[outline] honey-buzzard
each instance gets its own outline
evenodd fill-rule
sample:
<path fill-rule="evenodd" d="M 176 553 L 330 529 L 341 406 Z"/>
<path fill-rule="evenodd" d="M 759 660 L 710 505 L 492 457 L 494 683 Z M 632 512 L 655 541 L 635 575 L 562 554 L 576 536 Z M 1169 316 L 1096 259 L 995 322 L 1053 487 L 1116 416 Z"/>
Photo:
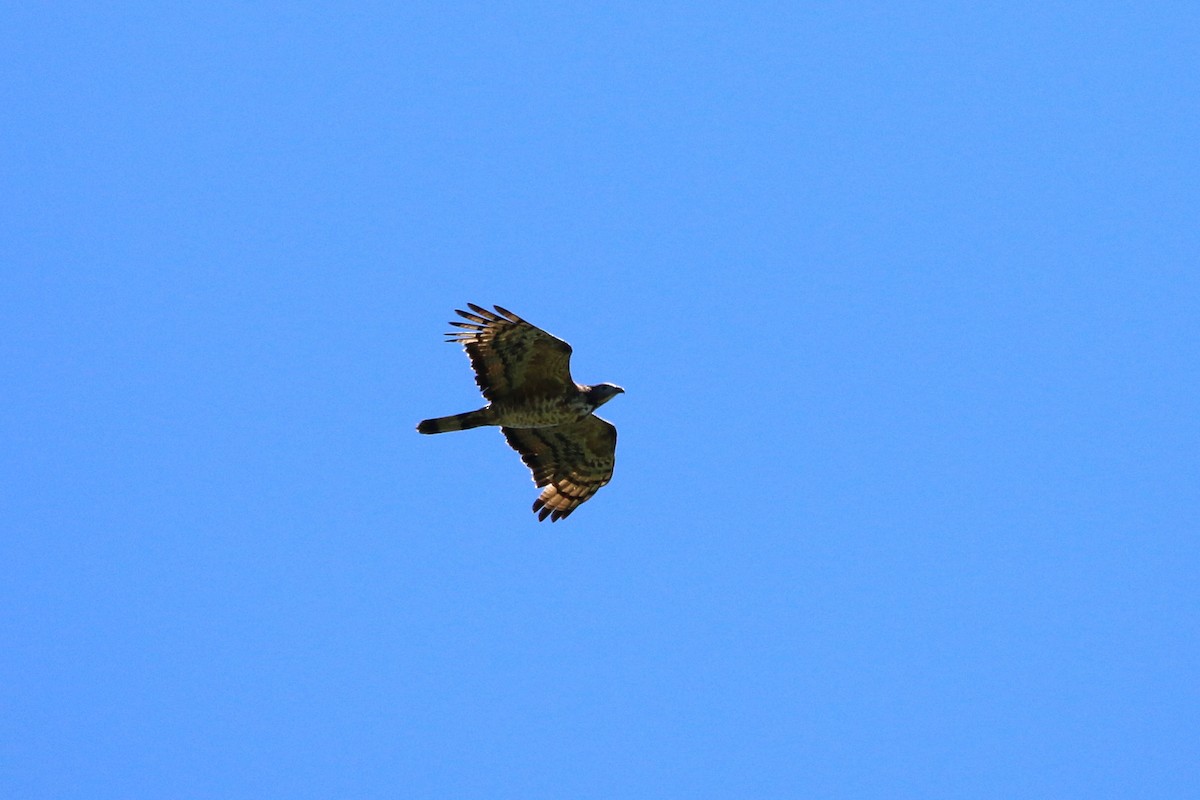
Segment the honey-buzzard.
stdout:
<path fill-rule="evenodd" d="M 460 330 L 447 333 L 447 341 L 462 343 L 470 359 L 479 386 L 489 405 L 479 410 L 421 421 L 416 429 L 424 435 L 488 426 L 499 426 L 509 445 L 520 454 L 538 487 L 546 487 L 532 505 L 540 520 L 565 518 L 611 480 L 615 461 L 616 427 L 593 414 L 595 409 L 625 390 L 613 384 L 582 385 L 574 383 L 569 370 L 570 345 L 497 305 L 494 312 L 469 303 L 471 311 L 455 310 L 467 322 L 450 322 Z"/>

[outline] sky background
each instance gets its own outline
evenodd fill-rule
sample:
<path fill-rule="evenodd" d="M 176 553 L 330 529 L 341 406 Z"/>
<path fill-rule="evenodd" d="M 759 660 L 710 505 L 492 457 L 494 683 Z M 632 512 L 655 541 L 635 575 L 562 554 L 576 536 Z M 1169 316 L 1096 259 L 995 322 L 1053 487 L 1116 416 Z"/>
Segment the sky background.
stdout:
<path fill-rule="evenodd" d="M 1192 2 L 984 3 L 8 3 L 0 11 L 0 658 L 0 794 L 7 798 L 1062 798 L 1193 797 L 1200 782 L 1200 362 L 1200 12 Z M 501 304 L 572 343 L 574 377 L 627 388 L 602 411 L 621 431 L 614 481 L 565 522 L 537 523 L 529 474 L 495 429 L 423 438 L 416 421 L 481 406 L 465 355 L 440 339 L 464 303 Z"/>

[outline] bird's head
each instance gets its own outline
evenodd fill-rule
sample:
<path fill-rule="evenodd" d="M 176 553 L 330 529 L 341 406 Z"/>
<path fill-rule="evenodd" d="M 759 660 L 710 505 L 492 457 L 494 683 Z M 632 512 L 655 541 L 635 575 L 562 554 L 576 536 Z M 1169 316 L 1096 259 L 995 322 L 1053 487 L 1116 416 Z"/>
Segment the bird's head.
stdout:
<path fill-rule="evenodd" d="M 611 383 L 601 383 L 587 388 L 586 393 L 589 400 L 594 407 L 598 407 L 619 394 L 624 393 L 624 389 Z"/>

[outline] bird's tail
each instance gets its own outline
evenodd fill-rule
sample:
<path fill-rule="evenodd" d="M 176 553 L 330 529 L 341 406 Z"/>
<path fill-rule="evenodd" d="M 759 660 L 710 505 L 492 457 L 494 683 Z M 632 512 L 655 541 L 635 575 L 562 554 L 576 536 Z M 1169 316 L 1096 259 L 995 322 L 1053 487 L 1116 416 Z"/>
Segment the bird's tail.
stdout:
<path fill-rule="evenodd" d="M 469 429 L 487 425 L 498 424 L 493 420 L 490 408 L 484 408 L 479 410 L 448 416 L 424 420 L 419 423 L 417 427 L 418 432 L 424 434 L 435 434 Z"/>

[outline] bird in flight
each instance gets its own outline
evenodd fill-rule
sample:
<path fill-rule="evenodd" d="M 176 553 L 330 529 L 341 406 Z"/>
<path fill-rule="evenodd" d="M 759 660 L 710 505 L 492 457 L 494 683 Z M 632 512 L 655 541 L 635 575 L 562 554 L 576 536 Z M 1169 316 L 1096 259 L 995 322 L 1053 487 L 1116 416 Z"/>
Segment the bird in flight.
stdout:
<path fill-rule="evenodd" d="M 545 487 L 532 506 L 540 521 L 564 519 L 611 480 L 615 461 L 616 427 L 593 414 L 594 410 L 625 390 L 609 382 L 586 386 L 574 382 L 569 371 L 570 345 L 497 305 L 494 312 L 470 303 L 471 311 L 455 310 L 466 322 L 451 321 L 458 330 L 447 333 L 447 341 L 463 343 L 482 393 L 489 403 L 479 410 L 421 421 L 416 429 L 424 435 L 488 426 L 499 426 L 509 445 L 520 454 L 538 487 Z"/>

